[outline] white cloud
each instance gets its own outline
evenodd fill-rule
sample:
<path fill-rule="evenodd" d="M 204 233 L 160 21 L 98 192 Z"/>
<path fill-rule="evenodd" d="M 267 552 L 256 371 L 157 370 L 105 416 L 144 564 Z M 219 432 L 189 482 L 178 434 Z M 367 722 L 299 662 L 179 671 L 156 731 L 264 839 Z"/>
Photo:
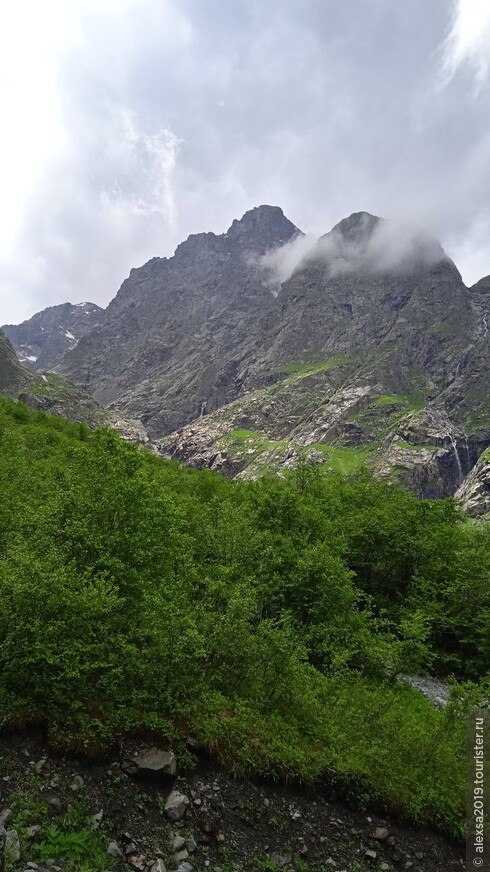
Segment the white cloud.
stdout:
<path fill-rule="evenodd" d="M 268 251 L 256 259 L 256 263 L 263 269 L 266 283 L 270 287 L 272 294 L 276 297 L 282 283 L 288 279 L 299 265 L 308 255 L 317 243 L 317 239 L 309 235 L 299 234 L 283 246 Z"/>
<path fill-rule="evenodd" d="M 22 218 L 26 202 L 47 163 L 63 147 L 64 137 L 60 103 L 56 80 L 59 53 L 77 38 L 77 28 L 72 5 L 64 0 L 50 0 L 40 3 L 35 0 L 16 0 L 16 3 L 2 3 L 0 9 L 0 116 L 2 120 L 2 134 L 0 138 L 0 189 L 3 193 L 0 208 L 0 258 L 6 256 L 11 249 Z"/>
<path fill-rule="evenodd" d="M 442 81 L 447 84 L 461 67 L 467 64 L 473 69 L 478 86 L 481 86 L 488 77 L 490 70 L 490 5 L 488 0 L 456 0 L 454 7 L 452 26 L 443 46 Z"/>
<path fill-rule="evenodd" d="M 467 286 L 471 286 L 488 273 L 488 248 L 490 236 L 490 217 L 481 214 L 476 216 L 465 234 L 454 234 L 448 239 L 447 246 L 448 253 L 455 261 L 463 275 Z"/>
<path fill-rule="evenodd" d="M 102 189 L 101 200 L 103 207 L 117 215 L 128 213 L 133 216 L 147 217 L 162 216 L 172 227 L 176 220 L 176 205 L 173 184 L 173 178 L 181 141 L 170 129 L 162 128 L 153 133 L 144 131 L 141 126 L 141 122 L 136 113 L 124 108 L 116 111 L 119 117 L 116 123 L 114 132 L 117 154 L 113 154 L 113 160 L 118 169 L 118 180 L 109 188 Z"/>

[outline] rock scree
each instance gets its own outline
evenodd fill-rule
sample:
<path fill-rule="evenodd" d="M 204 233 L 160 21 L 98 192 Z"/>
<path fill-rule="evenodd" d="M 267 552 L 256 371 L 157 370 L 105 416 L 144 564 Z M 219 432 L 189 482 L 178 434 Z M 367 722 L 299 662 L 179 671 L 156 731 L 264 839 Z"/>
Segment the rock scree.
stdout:
<path fill-rule="evenodd" d="M 191 772 L 179 773 L 173 752 L 155 747 L 122 747 L 120 755 L 101 761 L 53 756 L 36 734 L 16 734 L 0 738 L 0 872 L 41 872 L 80 869 L 161 872 L 232 872 L 282 869 L 288 872 L 356 872 L 410 869 L 414 872 L 448 872 L 463 868 L 463 846 L 436 833 L 407 826 L 375 810 L 337 800 L 326 785 L 309 789 L 254 781 L 239 781 L 207 761 L 200 761 Z M 90 863 L 83 863 L 83 851 L 96 848 L 99 852 Z M 73 844 L 80 853 L 80 866 L 73 865 Z M 164 773 L 164 780 L 148 777 L 148 773 Z"/>

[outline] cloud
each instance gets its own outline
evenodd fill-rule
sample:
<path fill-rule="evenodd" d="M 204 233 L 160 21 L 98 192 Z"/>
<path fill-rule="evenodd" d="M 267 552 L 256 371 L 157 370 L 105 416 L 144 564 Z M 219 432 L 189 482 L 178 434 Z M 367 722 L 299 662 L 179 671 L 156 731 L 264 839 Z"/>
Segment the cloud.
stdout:
<path fill-rule="evenodd" d="M 270 250 L 252 261 L 263 270 L 263 277 L 274 296 L 278 295 L 282 283 L 288 280 L 296 270 L 319 261 L 326 267 L 330 278 L 354 272 L 383 273 L 404 273 L 432 266 L 448 258 L 439 242 L 418 226 L 401 220 L 386 220 L 362 211 L 349 216 L 318 240 L 313 236 L 300 233 L 285 245 Z"/>
<path fill-rule="evenodd" d="M 257 265 L 263 270 L 265 283 L 270 287 L 273 297 L 278 295 L 281 284 L 287 280 L 298 266 L 303 263 L 317 243 L 317 238 L 300 233 L 282 247 L 272 249 L 256 259 Z"/>
<path fill-rule="evenodd" d="M 271 277 L 276 289 L 293 274 L 294 270 L 306 264 L 320 261 L 326 266 L 330 277 L 358 271 L 373 273 L 408 272 L 420 267 L 427 268 L 446 258 L 440 243 L 418 226 L 399 220 L 388 221 L 361 211 L 343 220 L 327 234 L 316 241 L 312 236 L 300 236 L 280 248 L 268 252 L 258 260 L 260 264 Z"/>
<path fill-rule="evenodd" d="M 424 226 L 441 241 L 472 281 L 478 269 L 490 274 L 490 252 L 477 228 L 490 221 L 490 88 L 486 79 L 483 40 L 478 34 L 458 40 L 447 34 L 465 33 L 460 12 L 465 3 L 450 6 L 445 0 L 414 0 L 408 5 L 390 1 L 286 0 L 281 3 L 175 0 L 19 0 L 18 5 L 3 4 L 0 14 L 1 69 L 0 102 L 4 130 L 0 146 L 1 215 L 0 222 L 0 303 L 4 323 L 65 299 L 108 303 L 129 271 L 154 255 L 167 256 L 191 233 L 207 230 L 222 232 L 246 210 L 263 202 L 281 206 L 289 219 L 316 239 L 346 215 L 362 210 Z M 294 248 L 274 270 L 280 278 L 302 253 Z M 441 88 L 441 56 L 446 59 L 446 86 Z"/>
<path fill-rule="evenodd" d="M 462 66 L 469 65 L 473 70 L 478 86 L 482 86 L 488 77 L 490 70 L 490 7 L 487 0 L 455 0 L 453 22 L 449 33 L 443 45 L 442 80 L 444 84 L 450 82 Z"/>
<path fill-rule="evenodd" d="M 162 217 L 173 227 L 176 219 L 176 205 L 173 184 L 173 177 L 181 141 L 172 131 L 164 128 L 152 133 L 144 132 L 139 126 L 139 120 L 134 112 L 119 108 L 120 133 L 109 155 L 113 167 L 118 168 L 118 178 L 110 188 L 103 188 L 101 192 L 102 209 L 107 212 L 109 220 L 117 219 L 118 215 L 128 215 L 145 218 Z"/>

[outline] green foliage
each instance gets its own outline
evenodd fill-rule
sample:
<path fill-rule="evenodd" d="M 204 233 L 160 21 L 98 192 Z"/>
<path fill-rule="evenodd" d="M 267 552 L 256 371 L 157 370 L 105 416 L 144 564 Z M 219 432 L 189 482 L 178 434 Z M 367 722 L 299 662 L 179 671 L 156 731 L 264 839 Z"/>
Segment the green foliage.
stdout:
<path fill-rule="evenodd" d="M 124 733 L 141 729 L 158 731 L 179 745 L 191 734 L 234 772 L 310 780 L 334 773 L 413 818 L 457 831 L 464 809 L 464 713 L 460 704 L 438 712 L 419 694 L 392 680 L 400 672 L 432 670 L 475 682 L 473 700 L 490 661 L 490 539 L 488 527 L 467 525 L 452 501 L 420 501 L 400 487 L 374 481 L 364 469 L 348 476 L 304 466 L 289 476 L 234 483 L 206 471 L 195 472 L 127 444 L 110 431 L 89 429 L 5 402 L 0 405 L 0 726 L 43 722 L 57 745 L 96 751 Z M 72 852 L 73 862 L 97 869 L 96 850 L 82 824 L 49 833 L 46 851 Z M 357 468 L 357 463 L 337 464 L 346 471 Z"/>
<path fill-rule="evenodd" d="M 110 868 L 113 864 L 105 849 L 106 842 L 97 831 L 86 829 L 75 831 L 67 831 L 58 825 L 54 824 L 46 829 L 42 842 L 37 847 L 36 854 L 37 858 L 41 863 L 49 859 L 62 859 L 64 863 L 64 868 L 70 872 L 101 872 Z"/>

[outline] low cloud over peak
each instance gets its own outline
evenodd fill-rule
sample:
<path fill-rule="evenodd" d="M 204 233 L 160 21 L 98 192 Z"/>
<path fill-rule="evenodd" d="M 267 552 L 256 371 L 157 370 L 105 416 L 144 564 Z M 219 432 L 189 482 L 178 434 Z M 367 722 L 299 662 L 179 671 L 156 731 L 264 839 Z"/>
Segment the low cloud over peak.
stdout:
<path fill-rule="evenodd" d="M 296 271 L 307 267 L 313 263 L 321 263 L 331 277 L 354 272 L 405 274 L 427 269 L 441 262 L 445 262 L 456 269 L 439 242 L 419 227 L 400 221 L 382 219 L 367 212 L 357 212 L 339 222 L 318 240 L 302 234 L 278 249 L 268 251 L 258 261 L 264 270 L 273 293 L 277 293 L 281 284 Z"/>

